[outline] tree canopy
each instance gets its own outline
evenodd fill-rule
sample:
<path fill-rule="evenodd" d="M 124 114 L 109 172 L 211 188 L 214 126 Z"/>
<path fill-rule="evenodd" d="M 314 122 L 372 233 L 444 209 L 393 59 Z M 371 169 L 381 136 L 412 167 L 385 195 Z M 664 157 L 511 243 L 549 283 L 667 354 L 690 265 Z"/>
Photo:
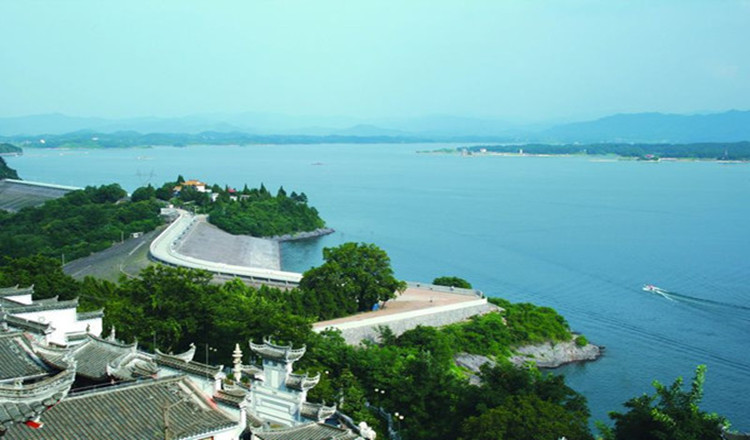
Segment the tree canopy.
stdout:
<path fill-rule="evenodd" d="M 144 232 L 152 230 L 162 223 L 159 217 L 159 204 L 153 200 L 130 202 L 122 200 L 127 194 L 118 184 L 88 187 L 82 190 L 73 191 L 58 199 L 49 200 L 39 207 L 27 207 L 14 214 L 0 216 L 0 255 L 12 257 L 27 257 L 37 254 L 58 258 L 63 254 L 69 261 L 104 249 L 134 232 Z"/>
<path fill-rule="evenodd" d="M 460 288 L 471 289 L 473 285 L 466 280 L 462 278 L 454 276 L 442 276 L 434 279 L 432 284 L 437 285 L 451 287 L 456 287 Z"/>
<path fill-rule="evenodd" d="M 275 196 L 261 183 L 259 188 L 250 188 L 246 185 L 240 190 L 228 186 L 206 185 L 206 191 L 200 191 L 193 186 L 184 185 L 185 179 L 179 175 L 176 181 L 164 183 L 158 190 L 148 187 L 140 188 L 133 193 L 133 200 L 150 197 L 155 197 L 165 201 L 170 201 L 179 206 L 190 206 L 194 209 L 209 215 L 208 221 L 228 233 L 248 235 L 259 237 L 268 237 L 312 231 L 325 227 L 325 222 L 321 219 L 317 210 L 307 204 L 307 196 L 303 193 L 292 192 L 288 194 L 281 186 Z"/>
<path fill-rule="evenodd" d="M 371 310 L 375 304 L 395 297 L 396 292 L 405 290 L 406 284 L 394 277 L 389 258 L 386 252 L 373 244 L 357 243 L 346 243 L 334 248 L 323 249 L 324 265 L 305 271 L 299 288 L 304 292 L 313 294 L 317 297 L 323 299 L 318 306 L 317 315 L 325 320 L 355 312 Z"/>
<path fill-rule="evenodd" d="M 16 171 L 8 166 L 5 161 L 1 156 L 0 159 L 0 179 L 6 179 L 4 178 L 14 179 L 20 179 Z M 6 143 L 2 145 L 7 145 Z"/>
<path fill-rule="evenodd" d="M 601 426 L 606 440 L 627 440 L 632 439 L 655 440 L 718 440 L 722 438 L 722 427 L 726 424 L 726 420 L 717 414 L 704 412 L 698 407 L 702 398 L 706 369 L 705 365 L 699 365 L 688 391 L 682 389 L 683 380 L 680 376 L 668 387 L 654 380 L 653 385 L 656 391 L 654 395 L 644 394 L 629 400 L 623 405 L 628 409 L 626 413 L 610 412 L 610 418 L 615 421 L 613 430 Z"/>

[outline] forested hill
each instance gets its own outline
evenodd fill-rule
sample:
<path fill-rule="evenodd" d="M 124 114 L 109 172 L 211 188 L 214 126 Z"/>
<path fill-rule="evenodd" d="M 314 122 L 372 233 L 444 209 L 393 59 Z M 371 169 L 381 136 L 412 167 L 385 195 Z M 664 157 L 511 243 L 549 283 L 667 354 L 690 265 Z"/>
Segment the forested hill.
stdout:
<path fill-rule="evenodd" d="M 199 212 L 209 214 L 209 222 L 227 232 L 237 235 L 249 235 L 257 237 L 268 237 L 314 231 L 326 226 L 315 208 L 308 205 L 308 199 L 304 192 L 298 193 L 292 191 L 289 195 L 282 186 L 274 196 L 262 183 L 259 188 L 248 188 L 246 184 L 243 189 L 236 189 L 228 186 L 210 185 L 196 181 L 186 181 L 180 175 L 176 181 L 166 183 L 157 190 L 151 186 L 140 188 L 133 193 L 133 200 L 156 198 L 173 203 L 177 206 L 190 207 Z"/>
<path fill-rule="evenodd" d="M 21 148 L 11 144 L 7 143 L 0 143 L 0 155 L 7 154 L 18 154 L 22 153 L 23 150 Z"/>
<path fill-rule="evenodd" d="M 750 160 L 750 142 L 735 142 L 731 143 L 704 143 L 682 144 L 654 144 L 620 143 L 572 144 L 551 144 L 495 145 L 475 146 L 468 148 L 468 151 L 477 152 L 484 150 L 497 153 L 518 153 L 522 151 L 527 154 L 565 155 L 570 154 L 593 155 L 614 155 L 633 158 L 672 158 L 722 160 Z"/>
<path fill-rule="evenodd" d="M 125 200 L 126 192 L 116 184 L 97 187 L 88 187 L 83 190 L 73 191 L 60 198 L 48 201 L 39 207 L 23 209 L 17 213 L 11 214 L 0 211 L 0 257 L 26 257 L 38 254 L 58 258 L 63 254 L 69 261 L 104 249 L 135 232 L 150 231 L 162 223 L 159 217 L 159 204 L 153 200 L 137 202 L 129 202 Z"/>
<path fill-rule="evenodd" d="M 15 179 L 20 179 L 16 171 L 8 166 L 2 157 L 0 157 L 0 179 L 6 179 L 4 178 Z"/>

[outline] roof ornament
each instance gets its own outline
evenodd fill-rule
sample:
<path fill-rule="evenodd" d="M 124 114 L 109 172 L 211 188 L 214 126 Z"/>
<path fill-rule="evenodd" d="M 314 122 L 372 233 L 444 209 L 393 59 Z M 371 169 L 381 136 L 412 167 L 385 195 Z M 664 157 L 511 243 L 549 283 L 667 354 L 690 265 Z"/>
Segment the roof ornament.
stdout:
<path fill-rule="evenodd" d="M 110 334 L 108 338 L 109 341 L 116 342 L 116 330 L 114 324 L 111 328 L 111 330 Z"/>

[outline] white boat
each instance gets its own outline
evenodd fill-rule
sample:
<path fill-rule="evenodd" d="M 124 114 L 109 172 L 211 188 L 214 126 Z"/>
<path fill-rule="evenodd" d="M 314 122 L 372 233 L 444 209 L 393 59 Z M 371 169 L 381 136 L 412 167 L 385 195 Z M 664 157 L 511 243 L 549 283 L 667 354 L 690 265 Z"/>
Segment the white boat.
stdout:
<path fill-rule="evenodd" d="M 667 294 L 667 292 L 663 289 L 651 284 L 647 284 L 643 286 L 642 290 L 663 296 L 665 298 L 672 300 Z"/>

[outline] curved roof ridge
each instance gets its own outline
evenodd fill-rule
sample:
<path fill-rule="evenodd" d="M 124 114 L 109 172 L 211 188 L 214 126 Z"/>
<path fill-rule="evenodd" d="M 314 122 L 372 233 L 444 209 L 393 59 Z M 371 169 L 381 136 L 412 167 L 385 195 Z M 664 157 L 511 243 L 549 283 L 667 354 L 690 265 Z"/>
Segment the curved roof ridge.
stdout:
<path fill-rule="evenodd" d="M 101 342 L 114 347 L 121 348 L 127 348 L 133 351 L 137 351 L 137 340 L 129 344 L 115 340 L 107 339 L 88 333 L 87 337 L 94 341 Z M 86 344 L 82 343 L 81 346 Z"/>

